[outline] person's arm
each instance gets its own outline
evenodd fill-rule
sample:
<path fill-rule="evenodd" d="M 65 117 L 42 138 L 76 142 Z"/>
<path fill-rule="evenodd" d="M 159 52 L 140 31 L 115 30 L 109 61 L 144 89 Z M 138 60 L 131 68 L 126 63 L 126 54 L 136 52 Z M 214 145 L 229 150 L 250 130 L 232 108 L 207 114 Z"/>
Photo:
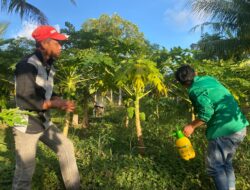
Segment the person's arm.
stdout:
<path fill-rule="evenodd" d="M 197 113 L 197 118 L 193 121 L 185 126 L 184 127 L 183 133 L 188 137 L 193 133 L 195 129 L 201 126 L 209 121 L 214 113 L 214 108 L 212 103 L 208 95 L 207 91 L 203 91 L 205 92 L 195 94 L 195 93 L 190 94 L 190 98 L 195 109 Z"/>
<path fill-rule="evenodd" d="M 194 120 L 190 123 L 185 126 L 183 131 L 184 135 L 188 137 L 193 133 L 195 129 L 203 125 L 204 123 L 205 125 L 205 122 L 197 118 L 197 119 Z"/>
<path fill-rule="evenodd" d="M 53 99 L 49 100 L 45 100 L 42 106 L 44 110 L 50 109 L 52 108 L 56 108 L 67 111 L 68 112 L 73 112 L 75 108 L 75 105 L 73 101 L 68 100 L 64 100 L 59 97 L 53 97 Z"/>
<path fill-rule="evenodd" d="M 73 101 L 63 100 L 59 97 L 54 96 L 51 100 L 44 100 L 44 99 L 39 92 L 43 90 L 41 87 L 39 88 L 36 83 L 37 70 L 35 66 L 31 64 L 23 62 L 24 63 L 21 63 L 17 64 L 15 72 L 16 94 L 16 100 L 17 106 L 21 108 L 22 109 L 32 111 L 41 111 L 53 108 L 56 108 L 64 110 L 70 112 L 74 111 L 75 107 L 75 105 Z"/>

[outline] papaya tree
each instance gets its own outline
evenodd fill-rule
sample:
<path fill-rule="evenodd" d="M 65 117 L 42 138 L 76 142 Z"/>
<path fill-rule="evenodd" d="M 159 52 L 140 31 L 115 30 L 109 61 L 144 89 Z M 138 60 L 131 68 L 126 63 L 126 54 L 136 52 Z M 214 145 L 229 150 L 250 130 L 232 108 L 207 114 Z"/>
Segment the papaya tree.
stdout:
<path fill-rule="evenodd" d="M 57 89 L 61 94 L 68 95 L 72 98 L 77 100 L 77 102 L 81 104 L 83 111 L 83 116 L 82 127 L 88 127 L 88 103 L 91 99 L 91 95 L 95 93 L 98 90 L 104 91 L 105 89 L 109 88 L 112 83 L 113 79 L 113 63 L 112 59 L 108 56 L 95 50 L 91 49 L 79 50 L 81 49 L 70 49 L 65 51 L 61 58 L 57 64 L 58 71 L 56 76 L 58 83 Z"/>
<path fill-rule="evenodd" d="M 165 95 L 166 93 L 166 88 L 163 82 L 163 76 L 156 67 L 156 63 L 147 59 L 143 58 L 135 59 L 137 58 L 130 58 L 122 63 L 117 73 L 116 77 L 117 85 L 121 87 L 133 100 L 134 104 L 133 108 L 134 110 L 135 121 L 136 131 L 138 143 L 138 149 L 140 154 L 144 154 L 145 150 L 145 146 L 144 144 L 140 117 L 145 118 L 145 115 L 142 113 L 140 113 L 140 100 L 144 97 L 148 95 L 153 89 L 157 89 L 158 92 Z"/>
<path fill-rule="evenodd" d="M 65 65 L 59 64 L 60 68 L 56 76 L 56 80 L 60 81 L 58 86 L 60 90 L 60 94 L 63 94 L 64 98 L 69 99 L 71 99 L 75 97 L 76 89 L 79 83 L 82 82 L 82 76 L 78 71 L 78 67 L 74 64 L 76 63 L 68 60 L 65 64 L 64 62 Z M 63 130 L 63 133 L 66 137 L 68 135 L 69 125 L 70 127 L 71 114 L 68 112 L 66 112 L 65 118 L 65 122 Z"/>
<path fill-rule="evenodd" d="M 103 14 L 99 18 L 86 20 L 82 25 L 82 28 L 78 31 L 76 31 L 73 25 L 68 22 L 66 24 L 66 29 L 62 30 L 70 36 L 69 41 L 65 44 L 67 48 L 88 49 L 90 48 L 95 50 L 108 56 L 113 60 L 114 66 L 118 67 L 123 59 L 128 56 L 136 56 L 147 49 L 147 45 L 142 32 L 140 32 L 138 26 L 137 26 L 129 21 L 122 18 L 117 14 L 110 15 Z M 121 89 L 117 89 L 113 86 L 109 89 L 110 93 L 110 102 L 112 102 L 112 92 L 119 94 L 119 102 L 121 102 L 121 93 L 122 93 Z"/>

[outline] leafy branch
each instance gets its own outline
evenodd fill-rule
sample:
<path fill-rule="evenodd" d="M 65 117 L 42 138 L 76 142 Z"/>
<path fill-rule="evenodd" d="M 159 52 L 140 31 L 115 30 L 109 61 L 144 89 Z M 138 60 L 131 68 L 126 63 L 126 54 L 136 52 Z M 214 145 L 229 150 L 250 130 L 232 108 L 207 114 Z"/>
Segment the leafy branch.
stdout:
<path fill-rule="evenodd" d="M 9 126 L 19 125 L 23 125 L 27 124 L 27 122 L 24 118 L 24 115 L 35 115 L 35 113 L 27 111 L 20 110 L 19 108 L 15 108 L 11 109 L 3 109 L 0 113 L 0 123 L 3 124 L 7 124 Z"/>

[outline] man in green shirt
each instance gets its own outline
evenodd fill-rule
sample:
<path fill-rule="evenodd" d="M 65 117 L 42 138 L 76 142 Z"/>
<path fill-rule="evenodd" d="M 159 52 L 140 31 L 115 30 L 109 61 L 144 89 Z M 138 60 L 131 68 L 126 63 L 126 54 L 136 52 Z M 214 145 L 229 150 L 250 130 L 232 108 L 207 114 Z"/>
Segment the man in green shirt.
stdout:
<path fill-rule="evenodd" d="M 207 157 L 206 155 L 207 167 L 207 172 L 214 180 L 217 190 L 235 190 L 235 176 L 232 164 L 232 159 L 238 146 L 243 140 L 246 135 L 246 128 L 249 124 L 246 118 L 241 111 L 237 103 L 232 95 L 221 83 L 214 78 L 209 76 L 196 76 L 194 69 L 188 65 L 184 65 L 177 69 L 175 74 L 176 80 L 180 82 L 182 86 L 186 87 L 188 90 L 189 97 L 193 105 L 197 118 L 193 121 L 184 127 L 184 133 L 188 138 L 194 131 L 194 130 L 204 124 L 207 124 L 206 133 L 206 137 L 208 140 Z"/>

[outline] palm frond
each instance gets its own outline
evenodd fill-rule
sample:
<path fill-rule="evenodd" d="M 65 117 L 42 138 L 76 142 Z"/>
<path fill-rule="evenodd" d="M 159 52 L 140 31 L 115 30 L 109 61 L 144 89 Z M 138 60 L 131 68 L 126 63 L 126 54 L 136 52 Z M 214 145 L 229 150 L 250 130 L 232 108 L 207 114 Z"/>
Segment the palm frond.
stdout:
<path fill-rule="evenodd" d="M 2 0 L 0 1 L 1 3 L 1 9 L 2 11 L 7 9 L 8 5 L 10 0 Z"/>
<path fill-rule="evenodd" d="M 77 5 L 75 0 L 70 0 L 71 3 L 75 5 Z"/>
<path fill-rule="evenodd" d="M 34 6 L 28 3 L 24 0 L 12 0 L 9 5 L 8 10 L 9 13 L 13 12 L 18 13 L 21 17 L 23 19 L 25 17 L 29 19 L 35 20 L 36 21 L 40 24 L 47 24 L 48 22 L 47 18 L 44 13 Z"/>
<path fill-rule="evenodd" d="M 6 30 L 9 24 L 9 23 L 4 22 L 0 22 L 0 36 L 2 36 Z"/>
<path fill-rule="evenodd" d="M 210 27 L 215 32 L 221 33 L 221 35 L 224 31 L 225 33 L 229 28 L 232 32 L 236 32 L 238 27 L 236 24 L 223 22 L 204 22 L 204 23 L 197 25 L 196 25 L 190 29 L 190 32 L 194 32 L 198 30 L 199 28 L 201 31 L 203 35 L 204 28 L 206 27 Z"/>
<path fill-rule="evenodd" d="M 29 3 L 25 0 L 1 0 L 0 3 L 1 9 L 2 11 L 6 11 L 9 13 L 10 13 L 14 12 L 19 14 L 22 19 L 25 17 L 36 21 L 40 24 L 48 24 L 48 20 L 44 13 L 36 7 Z M 76 1 L 74 0 L 70 0 L 71 3 L 75 5 L 76 5 Z"/>
<path fill-rule="evenodd" d="M 193 10 L 198 16 L 203 17 L 208 15 L 211 16 L 211 19 L 218 19 L 222 21 L 225 19 L 228 20 L 228 19 L 231 21 L 235 19 L 235 15 L 237 14 L 237 10 L 235 10 L 234 3 L 231 3 L 234 1 L 220 0 L 191 0 L 191 5 Z"/>
<path fill-rule="evenodd" d="M 210 41 L 203 43 L 202 43 L 199 45 L 201 50 L 207 52 L 215 52 L 223 54 L 229 54 L 233 55 L 246 52 L 250 53 L 250 39 L 248 40 L 244 39 L 244 40 L 237 39 L 235 38 L 233 39 L 226 39 Z"/>
<path fill-rule="evenodd" d="M 243 0 L 189 0 L 191 5 L 194 13 L 200 16 L 210 16 L 210 21 L 201 24 L 193 27 L 190 31 L 194 31 L 201 27 L 202 34 L 203 36 L 203 29 L 207 26 L 211 27 L 213 32 L 220 34 L 220 39 L 216 40 L 208 41 L 204 41 L 201 43 L 199 43 L 200 48 L 205 51 L 206 50 L 212 52 L 222 51 L 235 53 L 236 52 L 249 52 L 249 45 L 245 42 L 249 42 L 250 36 L 250 5 L 249 1 Z M 211 48 L 210 50 L 207 49 Z"/>

